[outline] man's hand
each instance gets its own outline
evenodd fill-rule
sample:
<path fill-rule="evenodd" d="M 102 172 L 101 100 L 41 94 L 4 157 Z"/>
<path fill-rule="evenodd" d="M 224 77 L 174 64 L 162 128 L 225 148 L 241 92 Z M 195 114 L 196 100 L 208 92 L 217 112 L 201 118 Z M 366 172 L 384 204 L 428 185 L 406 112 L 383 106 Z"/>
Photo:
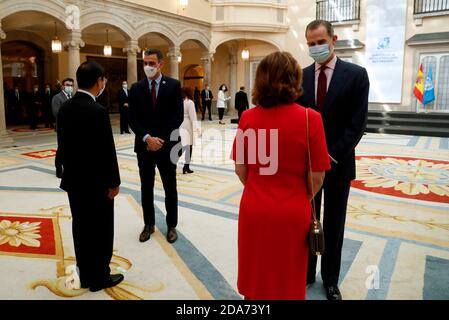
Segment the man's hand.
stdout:
<path fill-rule="evenodd" d="M 161 149 L 165 141 L 157 137 L 149 137 L 146 139 L 147 147 L 147 151 L 157 151 Z"/>
<path fill-rule="evenodd" d="M 120 188 L 121 187 L 115 187 L 117 188 L 113 188 L 111 189 L 110 187 L 108 197 L 111 201 L 112 200 L 119 194 Z"/>

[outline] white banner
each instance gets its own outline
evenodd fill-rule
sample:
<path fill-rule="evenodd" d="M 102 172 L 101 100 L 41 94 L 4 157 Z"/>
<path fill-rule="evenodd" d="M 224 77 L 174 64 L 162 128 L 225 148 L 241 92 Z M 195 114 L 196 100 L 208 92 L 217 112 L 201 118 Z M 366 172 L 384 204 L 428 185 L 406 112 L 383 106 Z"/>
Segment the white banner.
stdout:
<path fill-rule="evenodd" d="M 367 0 L 367 5 L 366 9 L 367 15 L 365 65 L 368 71 L 370 82 L 370 87 L 369 102 L 378 103 L 400 103 L 402 94 L 404 50 L 405 42 L 406 4 L 407 0 Z"/>

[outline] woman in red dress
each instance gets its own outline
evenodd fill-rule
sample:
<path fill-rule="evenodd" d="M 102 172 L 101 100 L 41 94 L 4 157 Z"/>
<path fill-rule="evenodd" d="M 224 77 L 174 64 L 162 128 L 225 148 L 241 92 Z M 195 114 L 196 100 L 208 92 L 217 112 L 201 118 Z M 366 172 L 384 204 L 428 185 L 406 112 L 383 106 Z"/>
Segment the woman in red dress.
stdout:
<path fill-rule="evenodd" d="M 253 93 L 253 103 L 258 106 L 243 113 L 234 143 L 232 157 L 235 162 L 236 172 L 244 186 L 240 207 L 238 226 L 238 291 L 248 299 L 254 300 L 295 299 L 305 299 L 306 291 L 306 278 L 309 252 L 308 235 L 311 222 L 311 211 L 310 200 L 321 187 L 325 172 L 330 166 L 323 126 L 320 114 L 308 108 L 309 136 L 312 170 L 312 174 L 308 176 L 306 117 L 306 108 L 293 103 L 301 94 L 302 72 L 298 62 L 287 52 L 275 52 L 262 60 L 257 69 L 255 87 Z M 312 180 L 314 187 L 312 192 L 310 187 Z"/>

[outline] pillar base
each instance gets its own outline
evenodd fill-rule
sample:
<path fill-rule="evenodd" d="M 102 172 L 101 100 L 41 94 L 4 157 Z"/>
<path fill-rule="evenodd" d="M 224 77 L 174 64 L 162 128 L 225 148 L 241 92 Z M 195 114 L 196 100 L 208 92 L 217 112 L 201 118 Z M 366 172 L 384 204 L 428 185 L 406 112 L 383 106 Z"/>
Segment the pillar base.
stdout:
<path fill-rule="evenodd" d="M 14 141 L 12 137 L 6 132 L 0 132 L 0 149 L 3 148 L 14 147 Z"/>

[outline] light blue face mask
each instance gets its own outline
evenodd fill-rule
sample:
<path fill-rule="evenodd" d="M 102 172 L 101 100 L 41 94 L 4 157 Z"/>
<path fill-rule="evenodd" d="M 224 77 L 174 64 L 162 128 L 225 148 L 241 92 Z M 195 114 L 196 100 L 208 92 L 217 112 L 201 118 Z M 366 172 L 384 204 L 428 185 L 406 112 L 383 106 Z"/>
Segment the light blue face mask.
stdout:
<path fill-rule="evenodd" d="M 310 47 L 309 48 L 309 56 L 314 59 L 317 63 L 321 64 L 325 62 L 330 56 L 331 54 L 330 49 L 328 44 L 323 44 L 321 45 L 317 45 Z"/>

